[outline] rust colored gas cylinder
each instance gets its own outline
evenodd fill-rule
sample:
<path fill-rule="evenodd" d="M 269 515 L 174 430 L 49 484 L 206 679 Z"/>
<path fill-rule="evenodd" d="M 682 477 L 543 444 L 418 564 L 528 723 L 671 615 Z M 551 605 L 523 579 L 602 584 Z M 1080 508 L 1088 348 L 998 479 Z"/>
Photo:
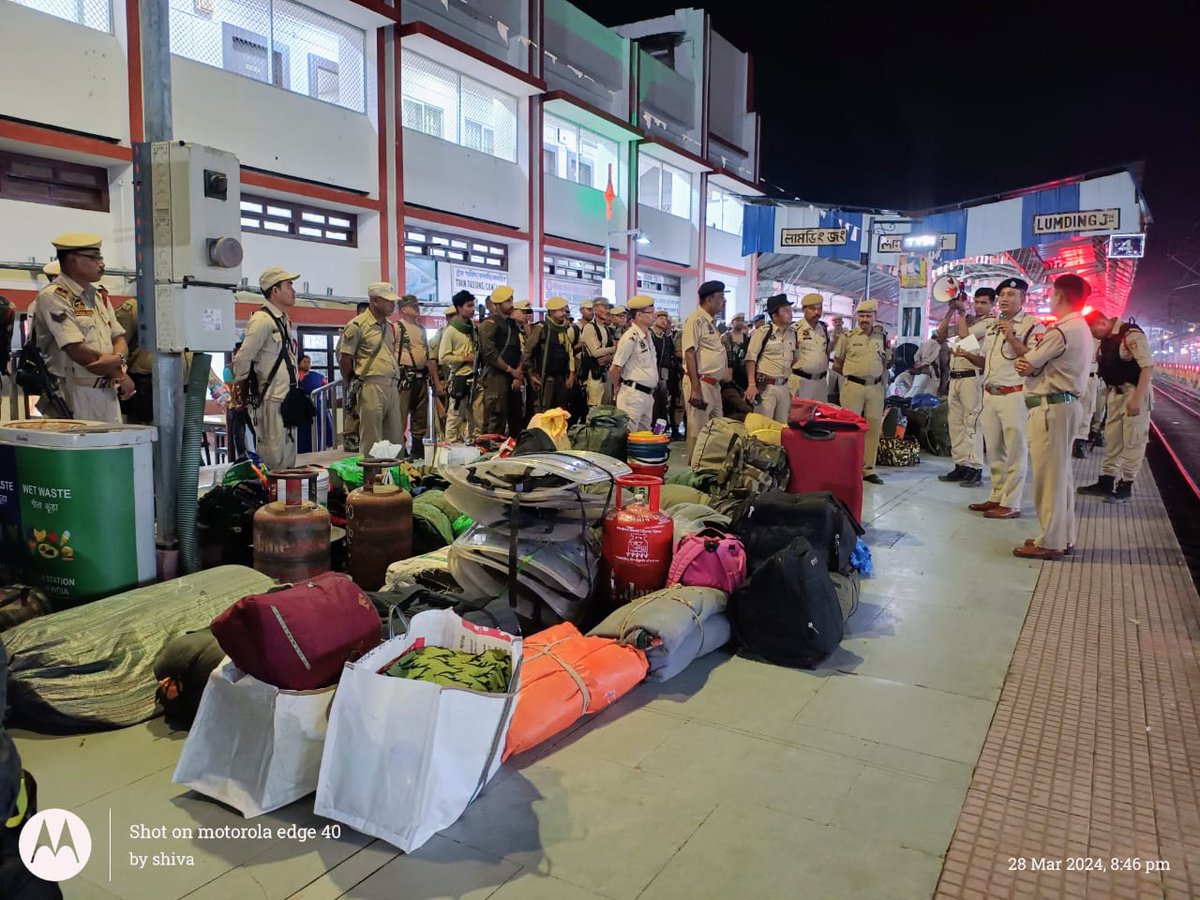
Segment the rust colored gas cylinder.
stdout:
<path fill-rule="evenodd" d="M 674 524 L 671 518 L 659 511 L 659 495 L 662 483 L 660 478 L 642 475 L 630 475 L 617 478 L 617 507 L 606 516 L 603 526 L 602 557 L 611 575 L 612 603 L 619 605 L 665 586 L 672 556 Z M 622 495 L 625 489 L 645 491 L 646 497 L 624 505 Z"/>
<path fill-rule="evenodd" d="M 329 513 L 316 502 L 319 471 L 313 467 L 274 470 L 267 475 L 274 489 L 278 482 L 283 482 L 283 497 L 267 503 L 256 511 L 253 522 L 253 544 L 254 568 L 284 583 L 297 582 L 328 571 L 331 567 L 331 523 Z M 307 499 L 302 493 L 307 484 Z"/>
<path fill-rule="evenodd" d="M 363 459 L 358 464 L 363 467 L 364 485 L 350 493 L 346 506 L 348 550 L 348 571 L 355 583 L 365 590 L 378 590 L 385 584 L 387 568 L 393 563 L 412 556 L 412 496 L 398 485 L 378 483 L 385 470 L 400 465 L 400 460 Z"/>

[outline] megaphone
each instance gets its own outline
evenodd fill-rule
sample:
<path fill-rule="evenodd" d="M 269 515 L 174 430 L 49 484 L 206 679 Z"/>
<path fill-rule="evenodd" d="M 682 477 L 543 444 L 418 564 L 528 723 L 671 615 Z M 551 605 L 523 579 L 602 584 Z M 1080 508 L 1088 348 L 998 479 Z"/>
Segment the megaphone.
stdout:
<path fill-rule="evenodd" d="M 961 287 L 960 282 L 953 276 L 948 274 L 940 277 L 932 284 L 931 292 L 933 300 L 938 302 L 947 303 L 957 298 L 961 291 Z"/>

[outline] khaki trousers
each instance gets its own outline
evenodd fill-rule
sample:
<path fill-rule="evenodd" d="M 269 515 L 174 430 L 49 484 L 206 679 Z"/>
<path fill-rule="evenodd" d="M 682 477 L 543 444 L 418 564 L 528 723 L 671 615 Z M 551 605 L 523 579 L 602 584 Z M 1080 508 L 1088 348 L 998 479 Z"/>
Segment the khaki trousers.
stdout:
<path fill-rule="evenodd" d="M 653 424 L 652 419 L 654 404 L 653 394 L 643 393 L 628 385 L 623 385 L 618 394 L 616 404 L 617 408 L 626 413 L 629 419 L 628 424 L 629 432 L 649 431 Z"/>
<path fill-rule="evenodd" d="M 395 379 L 389 376 L 382 380 L 361 383 L 358 406 L 360 449 L 367 456 L 376 442 L 382 440 L 401 445 L 404 441 L 404 431 L 400 413 L 400 401 Z"/>
<path fill-rule="evenodd" d="M 1086 389 L 1079 398 L 1082 414 L 1079 425 L 1074 436 L 1074 440 L 1085 440 L 1090 436 L 1091 422 L 1099 397 L 1095 389 L 1095 382 L 1100 380 L 1094 376 L 1089 378 Z"/>
<path fill-rule="evenodd" d="M 426 377 L 417 381 L 414 386 L 399 390 L 399 417 L 401 433 L 400 443 L 405 444 L 404 433 L 406 429 L 411 431 L 411 446 L 417 455 L 424 454 L 422 444 L 428 430 L 429 392 L 430 382 Z"/>
<path fill-rule="evenodd" d="M 951 378 L 949 386 L 949 426 L 953 457 L 954 464 L 980 470 L 983 464 L 983 432 L 979 426 L 982 409 L 982 376 L 965 378 Z"/>
<path fill-rule="evenodd" d="M 1133 482 L 1141 467 L 1145 454 L 1150 428 L 1150 412 L 1152 405 L 1152 391 L 1148 392 L 1138 416 L 1131 416 L 1126 413 L 1126 407 L 1134 392 L 1132 385 L 1120 388 L 1108 388 L 1106 392 L 1107 410 L 1107 423 L 1105 427 L 1105 452 L 1100 474 L 1114 477 L 1121 481 Z"/>
<path fill-rule="evenodd" d="M 1093 402 L 1090 431 L 1098 432 L 1103 428 L 1107 409 L 1106 396 L 1106 386 L 1102 379 L 1098 376 L 1089 380 L 1089 387 L 1093 397 Z"/>
<path fill-rule="evenodd" d="M 251 414 L 256 434 L 256 452 L 270 470 L 295 467 L 297 452 L 296 429 L 283 426 L 281 407 L 282 401 L 264 400 L 257 409 L 253 409 Z"/>
<path fill-rule="evenodd" d="M 469 395 L 459 400 L 454 400 L 447 397 L 447 411 L 445 431 L 445 440 L 452 442 L 471 440 L 479 430 L 481 422 L 481 418 L 478 411 L 481 394 L 478 390 L 473 388 Z"/>
<path fill-rule="evenodd" d="M 758 392 L 761 400 L 755 411 L 762 415 L 781 423 L 787 425 L 791 404 L 791 394 L 787 384 L 780 385 L 768 384 Z"/>
<path fill-rule="evenodd" d="M 1033 497 L 1038 516 L 1040 531 L 1036 539 L 1037 546 L 1052 550 L 1063 550 L 1076 543 L 1075 488 L 1071 464 L 1072 442 L 1083 413 L 1081 404 L 1075 401 L 1051 405 L 1045 403 L 1028 412 L 1028 439 L 1033 468 Z"/>
<path fill-rule="evenodd" d="M 585 381 L 586 398 L 589 409 L 604 405 L 611 405 L 612 401 L 611 385 L 606 375 L 603 379 L 595 378 L 590 378 Z"/>
<path fill-rule="evenodd" d="M 795 376 L 797 383 L 794 394 L 798 398 L 823 402 L 828 402 L 829 386 L 826 372 L 812 379 Z"/>
<path fill-rule="evenodd" d="M 61 382 L 61 390 L 76 420 L 98 421 L 113 424 L 122 424 L 121 408 L 115 387 L 95 388 L 75 384 L 69 381 Z M 56 417 L 50 404 L 46 402 L 43 414 L 51 418 Z M 39 410 L 44 406 L 39 403 Z"/>
<path fill-rule="evenodd" d="M 882 382 L 872 386 L 864 386 L 843 377 L 840 396 L 842 407 L 863 417 L 867 421 L 869 429 L 866 435 L 864 452 L 863 471 L 864 476 L 875 474 L 875 468 L 884 412 L 886 385 Z"/>
<path fill-rule="evenodd" d="M 700 385 L 703 402 L 707 405 L 706 409 L 697 409 L 690 404 L 691 390 L 691 381 L 685 375 L 683 401 L 686 412 L 686 436 L 687 460 L 691 459 L 695 444 L 702 430 L 709 420 L 723 415 L 723 409 L 720 385 L 701 381 Z"/>
<path fill-rule="evenodd" d="M 1028 468 L 1028 446 L 1026 434 L 1028 415 L 1023 390 L 1003 395 L 983 394 L 982 422 L 992 486 L 990 500 L 1004 507 L 1019 510 Z"/>

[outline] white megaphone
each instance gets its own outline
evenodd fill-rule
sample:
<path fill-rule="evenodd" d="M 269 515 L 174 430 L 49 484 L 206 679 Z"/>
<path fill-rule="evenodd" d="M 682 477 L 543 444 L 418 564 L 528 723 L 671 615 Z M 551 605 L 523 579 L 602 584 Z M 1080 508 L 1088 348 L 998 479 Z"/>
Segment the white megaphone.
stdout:
<path fill-rule="evenodd" d="M 940 277 L 932 284 L 931 292 L 933 300 L 939 302 L 946 303 L 957 298 L 961 291 L 961 286 L 959 281 L 953 276 L 948 274 Z"/>

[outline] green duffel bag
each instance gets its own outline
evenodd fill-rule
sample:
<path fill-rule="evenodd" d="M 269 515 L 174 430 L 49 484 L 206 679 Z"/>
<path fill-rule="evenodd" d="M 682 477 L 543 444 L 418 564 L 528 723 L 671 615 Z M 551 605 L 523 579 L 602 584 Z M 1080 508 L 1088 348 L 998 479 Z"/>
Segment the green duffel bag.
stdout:
<path fill-rule="evenodd" d="M 590 410 L 586 423 L 571 426 L 566 433 L 572 449 L 597 452 L 622 461 L 627 459 L 628 418 L 627 414 L 613 406 L 598 406 Z"/>
<path fill-rule="evenodd" d="M 941 456 L 948 456 L 952 454 L 952 449 L 948 419 L 949 415 L 949 403 L 943 399 L 937 407 L 929 411 L 929 417 L 922 444 L 923 448 L 931 454 Z"/>

